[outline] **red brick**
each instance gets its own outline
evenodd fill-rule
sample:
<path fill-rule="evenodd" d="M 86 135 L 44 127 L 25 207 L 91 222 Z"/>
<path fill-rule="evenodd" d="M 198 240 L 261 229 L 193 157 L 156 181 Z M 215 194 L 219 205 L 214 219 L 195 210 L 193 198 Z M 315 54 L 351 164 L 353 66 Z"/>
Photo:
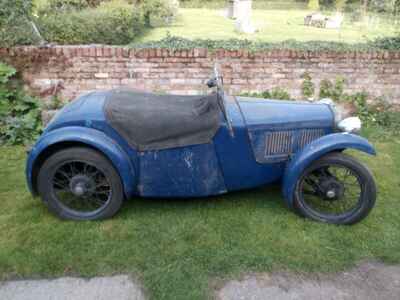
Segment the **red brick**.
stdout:
<path fill-rule="evenodd" d="M 245 49 L 241 50 L 229 51 L 221 49 L 210 53 L 205 49 L 197 49 L 173 51 L 166 49 L 132 49 L 120 47 L 100 46 L 57 46 L 50 48 L 26 47 L 0 48 L 0 56 L 3 61 L 15 63 L 27 85 L 35 79 L 63 79 L 65 89 L 62 93 L 66 95 L 73 95 L 99 87 L 107 88 L 126 83 L 131 86 L 141 86 L 146 89 L 161 87 L 166 91 L 179 91 L 192 94 L 203 89 L 203 83 L 210 75 L 215 59 L 221 60 L 227 91 L 238 92 L 245 90 L 258 90 L 279 87 L 287 89 L 293 96 L 301 98 L 301 75 L 306 71 L 310 72 L 316 84 L 326 78 L 335 78 L 338 74 L 347 78 L 346 92 L 352 93 L 364 90 L 373 95 L 391 94 L 396 103 L 400 103 L 399 75 L 400 71 L 400 51 L 345 52 L 327 51 L 274 50 L 252 53 Z M 22 62 L 19 67 L 18 60 Z"/>

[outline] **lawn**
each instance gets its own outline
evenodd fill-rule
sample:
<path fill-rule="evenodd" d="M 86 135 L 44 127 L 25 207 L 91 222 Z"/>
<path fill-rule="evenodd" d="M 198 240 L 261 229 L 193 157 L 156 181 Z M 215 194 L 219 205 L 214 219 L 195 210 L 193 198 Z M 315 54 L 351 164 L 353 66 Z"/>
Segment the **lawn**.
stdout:
<path fill-rule="evenodd" d="M 209 294 L 209 289 L 216 281 L 248 272 L 259 272 L 282 269 L 309 272 L 332 272 L 355 264 L 364 259 L 376 259 L 391 263 L 400 263 L 400 200 L 400 136 L 395 137 L 378 130 L 374 129 L 365 132 L 377 148 L 379 155 L 375 157 L 354 153 L 371 167 L 378 181 L 379 195 L 376 207 L 368 218 L 360 224 L 351 227 L 327 225 L 303 219 L 290 212 L 283 204 L 278 187 L 269 187 L 201 200 L 156 200 L 134 199 L 126 202 L 119 214 L 111 220 L 100 222 L 78 222 L 61 221 L 50 214 L 39 200 L 31 197 L 26 188 L 24 178 L 24 165 L 25 153 L 23 147 L 0 147 L 0 275 L 0 280 L 6 279 L 55 277 L 68 275 L 77 276 L 87 276 L 125 273 L 130 274 L 142 282 L 147 293 L 153 299 L 205 299 Z"/>
<path fill-rule="evenodd" d="M 228 39 L 233 38 L 272 42 L 277 42 L 290 39 L 301 41 L 319 40 L 326 41 L 332 41 L 352 43 L 364 42 L 368 39 L 372 39 L 385 36 L 392 36 L 396 34 L 396 29 L 387 18 L 376 16 L 368 22 L 350 22 L 350 16 L 345 14 L 345 21 L 341 30 L 309 27 L 303 25 L 303 18 L 311 12 L 304 9 L 255 9 L 253 12 L 253 20 L 254 24 L 259 31 L 252 35 L 240 34 L 235 31 L 234 21 L 224 17 L 220 9 L 210 9 L 202 8 L 198 9 L 186 8 L 181 8 L 180 12 L 180 16 L 175 23 L 168 27 L 156 28 L 149 31 L 145 35 L 140 41 L 158 40 L 165 37 L 169 31 L 170 35 L 188 38 Z"/>

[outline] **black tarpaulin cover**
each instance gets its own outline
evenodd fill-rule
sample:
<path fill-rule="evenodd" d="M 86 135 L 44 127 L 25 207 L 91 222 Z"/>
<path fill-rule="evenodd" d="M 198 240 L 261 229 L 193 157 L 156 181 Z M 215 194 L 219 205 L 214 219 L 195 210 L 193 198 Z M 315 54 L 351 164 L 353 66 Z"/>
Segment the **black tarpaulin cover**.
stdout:
<path fill-rule="evenodd" d="M 159 95 L 131 90 L 123 89 L 111 90 L 106 99 L 104 106 L 104 111 L 108 122 L 132 147 L 140 151 L 157 150 L 207 143 L 210 142 L 216 133 L 219 127 L 219 108 L 216 94 L 205 96 L 193 96 Z"/>

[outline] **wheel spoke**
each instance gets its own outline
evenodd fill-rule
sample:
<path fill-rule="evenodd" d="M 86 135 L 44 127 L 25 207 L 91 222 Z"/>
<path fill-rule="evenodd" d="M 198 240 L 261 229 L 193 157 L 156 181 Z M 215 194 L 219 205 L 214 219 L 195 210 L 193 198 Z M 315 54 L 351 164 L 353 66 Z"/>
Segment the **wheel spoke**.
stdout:
<path fill-rule="evenodd" d="M 65 207 L 78 213 L 91 213 L 103 208 L 111 198 L 111 187 L 104 173 L 94 165 L 81 161 L 70 161 L 57 168 L 53 176 L 53 180 L 52 184 L 57 200 Z"/>
<path fill-rule="evenodd" d="M 343 165 L 330 165 L 320 167 L 303 176 L 303 178 L 300 184 L 301 195 L 301 199 L 308 209 L 321 216 L 341 216 L 357 208 L 361 198 L 362 189 L 359 178 L 352 170 Z M 327 196 L 329 191 L 334 192 L 334 196 L 330 198 Z"/>

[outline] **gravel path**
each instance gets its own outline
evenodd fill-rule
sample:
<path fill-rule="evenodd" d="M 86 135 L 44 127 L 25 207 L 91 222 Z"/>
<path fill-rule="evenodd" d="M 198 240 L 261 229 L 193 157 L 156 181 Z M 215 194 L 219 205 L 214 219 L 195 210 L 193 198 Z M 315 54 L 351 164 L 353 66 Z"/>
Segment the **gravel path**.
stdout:
<path fill-rule="evenodd" d="M 0 283 L 0 299 L 3 300 L 80 300 L 141 300 L 145 298 L 140 287 L 132 281 L 129 276 L 114 276 L 112 277 L 97 277 L 89 280 L 85 279 L 69 277 L 51 280 L 34 280 L 12 281 Z"/>
<path fill-rule="evenodd" d="M 248 275 L 241 279 L 226 282 L 222 288 L 216 291 L 216 298 L 220 300 L 268 300 L 272 299 L 287 300 L 393 300 L 400 300 L 400 266 L 389 266 L 374 262 L 366 262 L 349 271 L 330 275 L 297 275 L 290 273 L 258 274 Z M 127 275 L 109 277 L 98 277 L 90 279 L 74 278 L 69 277 L 49 280 L 31 280 L 11 281 L 0 283 L 0 300 L 30 300 L 34 299 L 47 300 L 107 300 L 111 299 L 126 300 L 145 300 L 142 288 Z"/>
<path fill-rule="evenodd" d="M 332 275 L 323 275 L 310 277 L 290 274 L 269 274 L 249 275 L 238 281 L 236 280 L 228 282 L 217 293 L 216 298 L 220 300 L 262 300 L 266 299 L 293 300 L 384 300 L 400 300 L 400 266 L 388 266 L 378 263 L 368 263 L 362 264 L 358 267 L 350 271 Z"/>

